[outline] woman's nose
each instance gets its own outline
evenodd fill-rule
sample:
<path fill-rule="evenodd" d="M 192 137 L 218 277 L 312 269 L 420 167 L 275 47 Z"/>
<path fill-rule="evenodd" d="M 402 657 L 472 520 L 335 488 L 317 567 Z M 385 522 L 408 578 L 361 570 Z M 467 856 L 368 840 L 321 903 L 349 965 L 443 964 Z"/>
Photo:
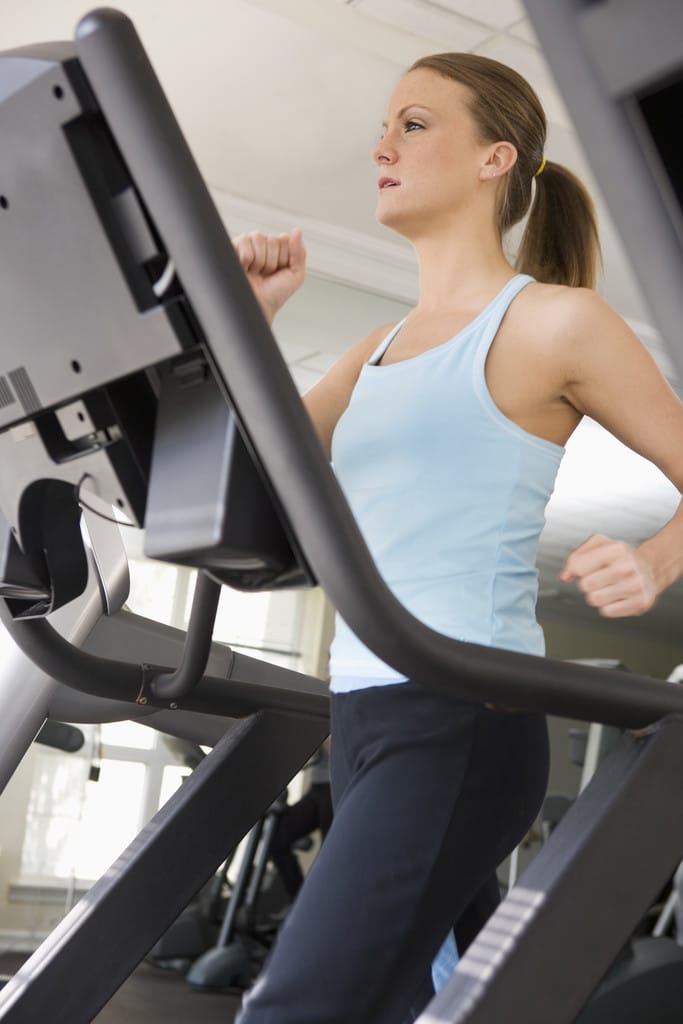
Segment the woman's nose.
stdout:
<path fill-rule="evenodd" d="M 373 161 L 377 164 L 391 164 L 395 162 L 396 158 L 396 152 L 395 147 L 391 145 L 386 136 L 376 144 L 372 151 L 372 155 Z"/>

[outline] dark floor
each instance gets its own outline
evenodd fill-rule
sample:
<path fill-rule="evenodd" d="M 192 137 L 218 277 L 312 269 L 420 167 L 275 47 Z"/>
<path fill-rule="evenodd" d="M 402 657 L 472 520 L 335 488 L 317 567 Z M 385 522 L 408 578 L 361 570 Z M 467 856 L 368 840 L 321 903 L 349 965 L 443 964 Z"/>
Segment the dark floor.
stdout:
<path fill-rule="evenodd" d="M 143 962 L 94 1019 L 95 1024 L 153 1024 L 158 1021 L 169 1024 L 232 1024 L 240 1002 L 239 996 L 202 993 L 191 990 L 182 977 L 159 969 Z M 6 954 L 0 955 L 0 974 L 13 975 L 27 958 L 26 954 Z"/>

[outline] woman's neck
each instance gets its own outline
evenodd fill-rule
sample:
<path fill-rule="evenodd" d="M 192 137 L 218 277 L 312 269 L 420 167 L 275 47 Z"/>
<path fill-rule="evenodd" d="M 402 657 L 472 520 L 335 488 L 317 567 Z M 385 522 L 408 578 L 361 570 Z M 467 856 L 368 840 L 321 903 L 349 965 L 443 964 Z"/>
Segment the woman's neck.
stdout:
<path fill-rule="evenodd" d="M 514 270 L 506 259 L 496 232 L 492 231 L 485 233 L 479 224 L 471 230 L 433 232 L 413 242 L 418 257 L 419 269 L 419 300 L 416 308 L 423 312 L 445 311 L 450 307 L 460 307 L 471 302 L 478 304 L 481 299 L 496 293 L 514 274 Z"/>

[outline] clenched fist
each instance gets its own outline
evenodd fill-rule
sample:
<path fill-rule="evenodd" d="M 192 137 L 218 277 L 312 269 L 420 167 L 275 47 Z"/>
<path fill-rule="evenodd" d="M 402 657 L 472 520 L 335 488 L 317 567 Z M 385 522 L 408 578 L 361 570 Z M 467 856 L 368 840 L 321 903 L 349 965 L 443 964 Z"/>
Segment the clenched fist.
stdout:
<path fill-rule="evenodd" d="M 654 606 L 658 593 L 653 571 L 645 557 L 634 547 L 622 541 L 616 541 L 600 535 L 594 535 L 568 555 L 560 577 L 563 582 L 575 581 L 588 604 L 596 608 L 603 617 L 614 618 L 641 615 Z"/>
<path fill-rule="evenodd" d="M 278 311 L 304 281 L 306 256 L 300 229 L 295 228 L 289 234 L 271 235 L 255 232 L 237 236 L 233 241 L 234 247 L 256 297 L 269 323 Z"/>

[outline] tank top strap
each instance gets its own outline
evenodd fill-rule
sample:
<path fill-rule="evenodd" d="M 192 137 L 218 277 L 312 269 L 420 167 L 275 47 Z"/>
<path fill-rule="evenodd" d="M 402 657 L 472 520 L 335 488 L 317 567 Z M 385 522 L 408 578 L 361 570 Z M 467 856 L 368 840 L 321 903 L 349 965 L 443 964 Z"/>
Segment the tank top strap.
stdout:
<path fill-rule="evenodd" d="M 479 342 L 477 346 L 477 354 L 480 360 L 485 357 L 494 340 L 503 318 L 513 300 L 526 285 L 535 281 L 532 276 L 525 274 L 518 274 L 509 280 L 488 308 L 485 322 L 479 334 Z"/>
<path fill-rule="evenodd" d="M 408 317 L 404 317 L 392 328 L 367 361 L 370 366 L 379 362 L 394 338 L 405 322 Z"/>

